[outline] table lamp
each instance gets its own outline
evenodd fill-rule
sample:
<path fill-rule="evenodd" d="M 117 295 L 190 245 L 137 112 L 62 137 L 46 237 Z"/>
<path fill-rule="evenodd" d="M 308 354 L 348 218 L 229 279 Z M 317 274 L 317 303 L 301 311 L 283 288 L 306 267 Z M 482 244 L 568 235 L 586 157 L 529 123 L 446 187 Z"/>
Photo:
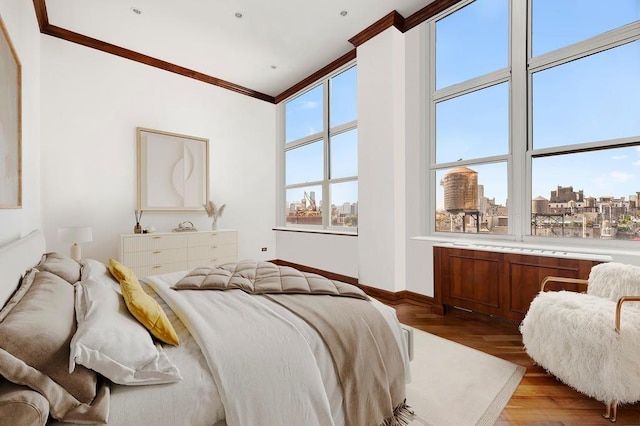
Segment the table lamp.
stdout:
<path fill-rule="evenodd" d="M 73 243 L 70 250 L 70 255 L 74 260 L 79 261 L 81 258 L 81 249 L 78 243 L 92 241 L 92 228 L 84 226 L 82 227 L 64 227 L 58 229 L 58 237 L 61 242 L 69 243 Z"/>

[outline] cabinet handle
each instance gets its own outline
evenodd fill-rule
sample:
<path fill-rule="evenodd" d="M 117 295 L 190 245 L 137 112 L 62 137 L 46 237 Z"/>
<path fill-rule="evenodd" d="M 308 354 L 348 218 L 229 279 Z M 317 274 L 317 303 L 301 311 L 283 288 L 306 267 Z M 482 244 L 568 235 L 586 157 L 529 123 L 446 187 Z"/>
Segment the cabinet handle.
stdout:
<path fill-rule="evenodd" d="M 163 237 L 159 236 L 154 236 L 151 238 L 156 239 L 160 239 Z"/>
<path fill-rule="evenodd" d="M 160 265 L 155 265 L 151 268 L 156 269 L 162 268 L 162 266 Z"/>
<path fill-rule="evenodd" d="M 162 251 L 153 251 L 153 254 L 158 254 L 162 253 Z"/>
<path fill-rule="evenodd" d="M 210 247 L 212 248 L 213 249 L 214 249 L 218 247 L 219 246 L 215 245 Z"/>

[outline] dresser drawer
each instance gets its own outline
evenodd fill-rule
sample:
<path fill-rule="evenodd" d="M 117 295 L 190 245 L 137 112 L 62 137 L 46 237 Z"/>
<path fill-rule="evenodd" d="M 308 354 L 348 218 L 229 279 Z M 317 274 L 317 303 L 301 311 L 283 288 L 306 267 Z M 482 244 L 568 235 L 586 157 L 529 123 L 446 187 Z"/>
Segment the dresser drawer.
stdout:
<path fill-rule="evenodd" d="M 197 260 L 210 258 L 217 257 L 235 257 L 237 254 L 237 246 L 234 244 L 227 244 L 223 245 L 218 245 L 195 247 L 188 247 L 188 259 L 193 260 Z"/>
<path fill-rule="evenodd" d="M 122 248 L 123 252 L 135 252 L 168 249 L 178 249 L 187 246 L 187 235 L 179 234 L 164 235 L 147 235 L 123 238 L 122 243 Z"/>
<path fill-rule="evenodd" d="M 191 247 L 210 246 L 215 245 L 236 244 L 237 240 L 237 231 L 212 231 L 210 232 L 204 232 L 188 235 L 188 246 Z"/>
<path fill-rule="evenodd" d="M 123 258 L 125 264 L 131 267 L 136 266 L 158 265 L 159 264 L 181 262 L 186 262 L 188 254 L 186 250 L 177 248 L 175 249 L 160 249 L 148 251 L 132 252 L 125 252 Z"/>
<path fill-rule="evenodd" d="M 237 262 L 237 256 L 230 256 L 226 257 L 222 256 L 223 257 L 215 257 L 207 259 L 193 260 L 189 260 L 188 265 L 189 270 L 200 267 L 212 267 L 227 263 Z"/>
<path fill-rule="evenodd" d="M 131 268 L 138 278 L 143 278 L 152 275 L 156 275 L 165 273 L 181 271 L 189 269 L 187 261 L 183 262 L 179 262 L 163 264 L 142 266 L 138 267 L 131 267 Z"/>

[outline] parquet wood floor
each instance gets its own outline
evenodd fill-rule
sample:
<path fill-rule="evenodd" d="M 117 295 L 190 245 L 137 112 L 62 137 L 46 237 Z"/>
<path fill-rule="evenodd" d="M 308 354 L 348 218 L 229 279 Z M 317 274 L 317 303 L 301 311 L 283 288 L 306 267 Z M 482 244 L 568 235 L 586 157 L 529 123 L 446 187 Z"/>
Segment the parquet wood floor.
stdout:
<path fill-rule="evenodd" d="M 548 374 L 540 367 L 535 365 L 523 350 L 521 337 L 516 324 L 501 321 L 455 309 L 444 317 L 431 312 L 429 307 L 401 302 L 388 304 L 394 306 L 401 322 L 414 327 L 526 367 L 526 373 L 501 415 L 496 425 L 501 426 L 510 425 L 551 425 L 555 426 L 572 425 L 613 425 L 603 417 L 604 405 L 575 391 Z M 640 425 L 640 403 L 619 407 L 616 425 Z"/>

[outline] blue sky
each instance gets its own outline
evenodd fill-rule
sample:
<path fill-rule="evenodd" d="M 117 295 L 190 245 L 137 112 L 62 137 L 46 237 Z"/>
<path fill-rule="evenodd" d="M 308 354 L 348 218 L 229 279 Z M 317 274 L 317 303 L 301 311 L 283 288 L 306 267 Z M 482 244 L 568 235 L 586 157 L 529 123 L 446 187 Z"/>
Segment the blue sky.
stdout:
<path fill-rule="evenodd" d="M 558 145 L 567 145 L 640 135 L 640 40 L 607 51 L 536 73 L 532 76 L 533 128 L 533 148 L 542 148 Z M 509 66 L 508 0 L 478 0 L 438 23 L 436 84 L 439 89 Z M 436 150 L 437 162 L 445 162 L 507 154 L 509 149 L 509 83 L 502 83 L 463 97 L 439 103 L 437 107 L 436 131 L 439 143 Z M 558 186 L 573 186 L 576 191 L 582 189 L 587 196 L 628 196 L 640 190 L 640 149 L 632 147 L 562 156 L 533 159 L 532 197 L 548 196 Z M 532 51 L 535 56 L 558 49 L 640 19 L 640 0 L 532 0 Z M 322 131 L 323 87 L 318 86 L 287 104 L 286 138 L 288 142 Z M 332 97 L 330 106 L 332 126 L 356 119 L 356 69 L 334 78 L 332 84 L 341 97 Z M 286 179 L 288 184 L 322 179 L 322 144 L 316 144 L 290 155 Z M 486 164 L 471 167 L 479 171 L 479 183 L 485 185 L 485 197 L 494 197 L 500 205 L 507 201 L 507 179 L 506 164 Z M 342 174 L 357 173 L 357 130 L 337 137 L 333 148 L 346 161 L 331 166 Z M 336 205 L 357 200 L 356 185 L 343 185 L 351 188 L 334 188 L 331 202 Z M 300 201 L 302 190 L 288 191 L 287 202 Z M 438 181 L 434 184 L 439 199 L 443 199 Z"/>
<path fill-rule="evenodd" d="M 640 135 L 640 40 L 588 57 L 533 74 L 532 80 L 533 125 L 533 149 L 585 143 Z M 506 0 L 478 0 L 455 14 L 438 22 L 436 83 L 439 89 L 505 67 L 508 59 Z M 462 97 L 439 103 L 436 110 L 437 162 L 445 162 L 507 154 L 509 149 L 508 128 L 508 83 L 502 83 Z M 640 150 L 633 147 L 553 157 L 533 159 L 532 196 L 550 198 L 550 192 L 559 186 L 571 186 L 595 197 L 607 195 L 628 197 L 640 190 Z M 605 2 L 594 0 L 532 0 L 532 51 L 534 56 L 555 50 L 640 19 L 640 0 L 618 0 Z M 479 184 L 485 185 L 485 195 L 504 205 L 507 197 L 506 167 L 503 163 L 470 167 L 479 172 Z M 436 182 L 438 205 L 442 205 L 443 192 Z"/>
<path fill-rule="evenodd" d="M 321 132 L 323 128 L 323 88 L 321 84 L 286 104 L 286 141 L 291 142 Z M 352 67 L 331 79 L 329 112 L 331 128 L 357 119 L 357 100 L 356 91 L 357 67 Z M 324 150 L 322 139 L 297 149 L 287 151 L 286 156 L 287 169 L 285 178 L 286 184 L 323 180 Z M 332 179 L 357 176 L 357 128 L 331 136 L 330 146 L 332 154 L 330 166 Z M 332 204 L 341 205 L 345 202 L 357 202 L 357 182 L 333 184 L 330 189 Z M 286 197 L 287 204 L 300 201 L 304 195 L 304 191 L 315 190 L 318 202 L 322 199 L 320 186 L 288 190 Z"/>

